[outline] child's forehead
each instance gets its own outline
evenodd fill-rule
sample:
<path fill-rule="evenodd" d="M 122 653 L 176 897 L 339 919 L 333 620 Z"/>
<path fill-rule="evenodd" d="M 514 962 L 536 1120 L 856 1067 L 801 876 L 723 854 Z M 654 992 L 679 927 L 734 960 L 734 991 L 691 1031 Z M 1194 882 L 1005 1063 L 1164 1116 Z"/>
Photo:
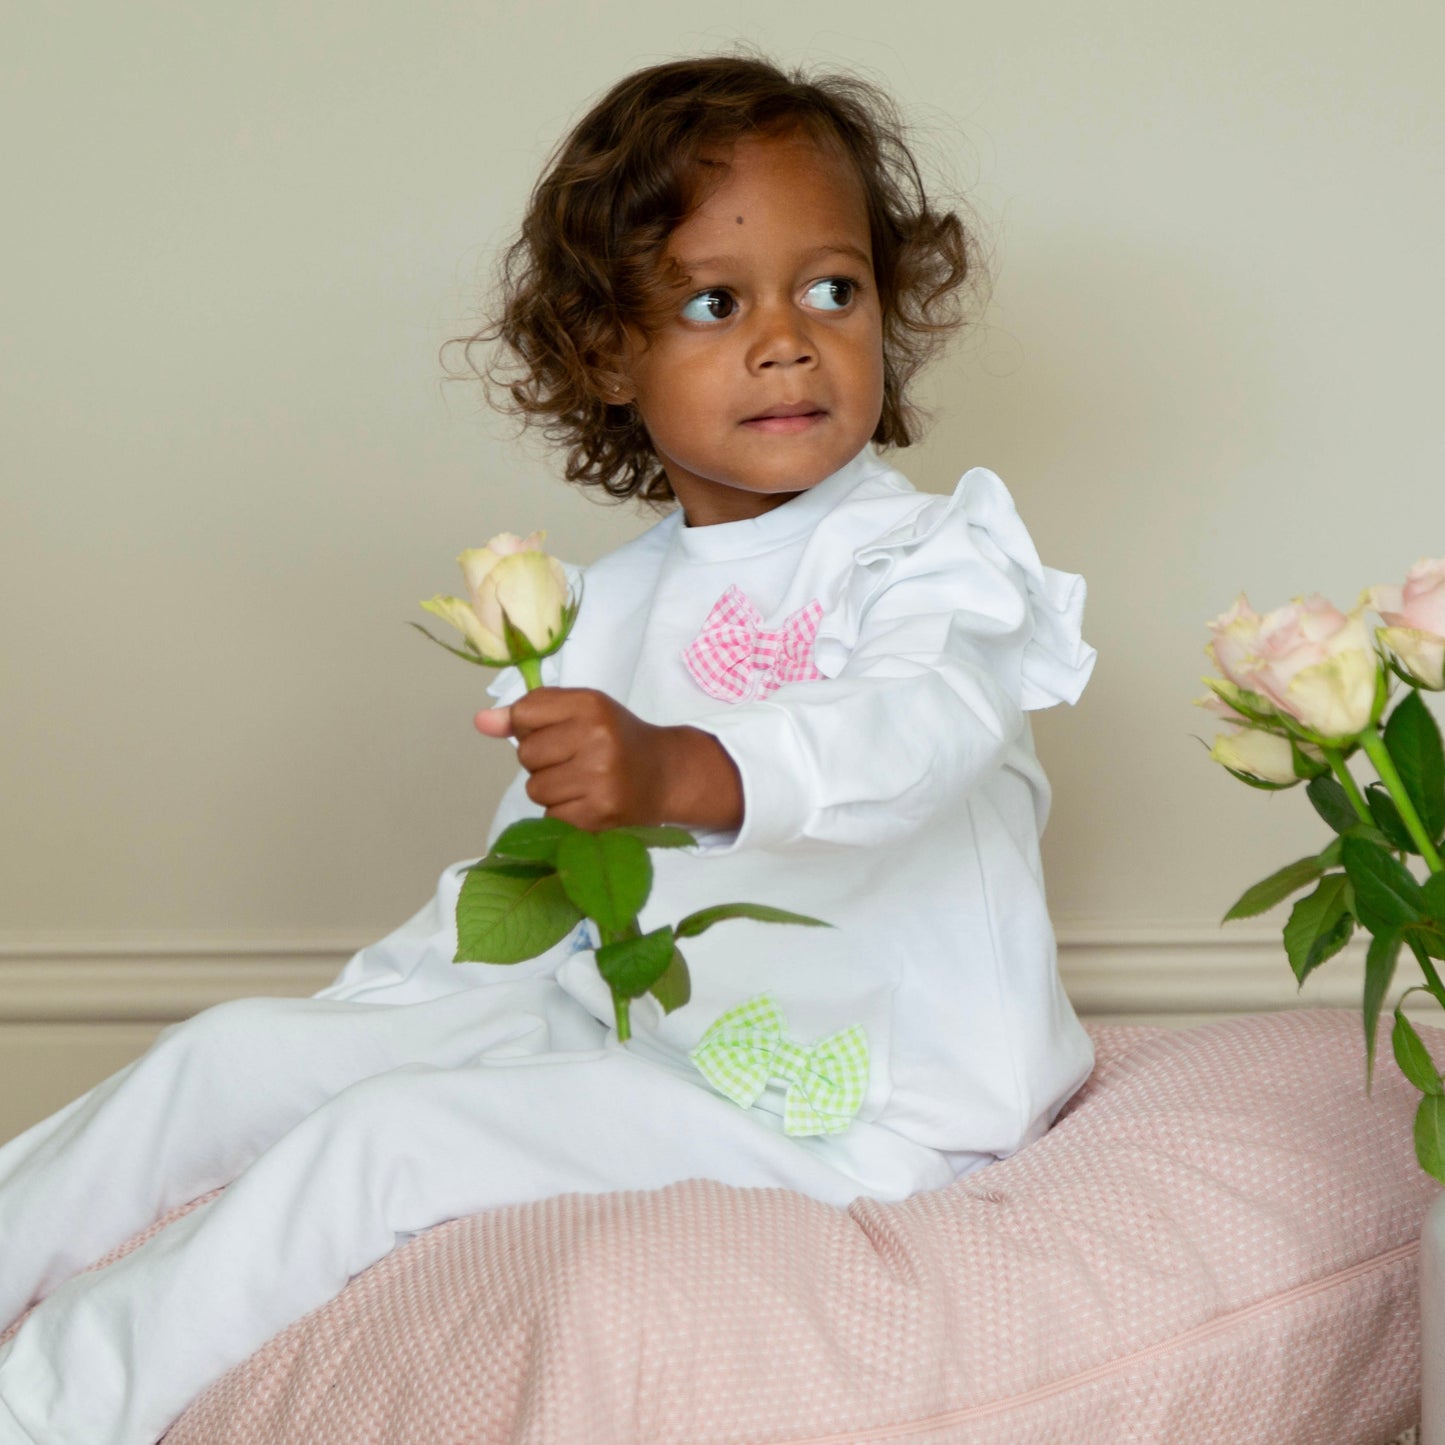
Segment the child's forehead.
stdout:
<path fill-rule="evenodd" d="M 864 188 L 857 166 L 840 140 L 829 132 L 820 133 L 799 123 L 772 131 L 722 141 L 704 142 L 698 149 L 694 166 L 694 206 L 700 205 L 719 189 L 744 184 L 788 185 L 798 174 L 816 174 L 834 188 L 861 196 Z"/>
<path fill-rule="evenodd" d="M 841 146 L 828 144 L 799 129 L 779 135 L 744 138 L 727 146 L 704 147 L 698 158 L 699 184 L 687 217 L 673 230 L 667 249 L 675 254 L 693 249 L 702 241 L 723 239 L 746 245 L 756 233 L 781 230 L 798 233 L 826 232 L 866 249 L 869 235 L 867 197 L 856 167 Z"/>

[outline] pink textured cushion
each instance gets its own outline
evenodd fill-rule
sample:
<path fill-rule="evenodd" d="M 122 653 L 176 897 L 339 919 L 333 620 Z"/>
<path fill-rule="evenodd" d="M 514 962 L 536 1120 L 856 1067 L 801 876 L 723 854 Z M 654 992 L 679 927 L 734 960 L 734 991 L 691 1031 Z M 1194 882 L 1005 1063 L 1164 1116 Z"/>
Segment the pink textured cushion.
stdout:
<path fill-rule="evenodd" d="M 1372 1097 L 1365 1094 L 1359 1014 L 1319 1009 L 1246 1017 L 1183 1031 L 1094 1025 L 1098 1067 L 1048 1135 L 1017 1155 L 941 1191 L 889 1206 L 864 1200 L 841 1212 L 783 1190 L 739 1190 L 699 1180 L 653 1192 L 567 1197 L 453 1221 L 422 1235 L 355 1279 L 337 1299 L 298 1322 L 204 1393 L 166 1436 L 167 1445 L 346 1445 L 632 1442 L 742 1445 L 746 1442 L 1154 1442 L 1378 1445 L 1419 1419 L 1418 1238 L 1437 1187 L 1413 1159 L 1412 1116 L 1418 1098 L 1389 1058 L 1386 1029 Z"/>

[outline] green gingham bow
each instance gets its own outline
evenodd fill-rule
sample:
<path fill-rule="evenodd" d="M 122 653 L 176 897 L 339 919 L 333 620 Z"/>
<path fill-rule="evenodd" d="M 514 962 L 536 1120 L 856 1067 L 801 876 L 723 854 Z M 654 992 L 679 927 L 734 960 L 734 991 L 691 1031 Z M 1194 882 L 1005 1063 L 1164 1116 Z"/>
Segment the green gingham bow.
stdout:
<path fill-rule="evenodd" d="M 788 1083 L 784 1109 L 784 1132 L 789 1135 L 831 1134 L 845 1130 L 862 1105 L 869 1069 L 867 1040 L 862 1025 L 854 1025 L 806 1047 L 787 1037 L 782 1013 L 770 995 L 763 993 L 722 1013 L 709 1027 L 689 1055 L 704 1076 L 720 1092 L 743 1108 L 751 1107 L 773 1077 Z"/>

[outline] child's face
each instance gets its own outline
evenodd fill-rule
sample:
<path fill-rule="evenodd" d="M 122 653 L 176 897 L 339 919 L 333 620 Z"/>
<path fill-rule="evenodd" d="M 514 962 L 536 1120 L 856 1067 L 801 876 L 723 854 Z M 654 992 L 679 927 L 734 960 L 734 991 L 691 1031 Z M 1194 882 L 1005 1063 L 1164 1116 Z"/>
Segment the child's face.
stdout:
<path fill-rule="evenodd" d="M 724 179 L 672 234 L 666 251 L 688 277 L 688 300 L 629 357 L 627 394 L 634 400 L 690 526 L 756 517 L 815 485 L 850 460 L 872 436 L 880 418 L 883 396 L 882 324 L 863 188 L 848 162 L 801 134 L 740 142 L 728 157 Z"/>

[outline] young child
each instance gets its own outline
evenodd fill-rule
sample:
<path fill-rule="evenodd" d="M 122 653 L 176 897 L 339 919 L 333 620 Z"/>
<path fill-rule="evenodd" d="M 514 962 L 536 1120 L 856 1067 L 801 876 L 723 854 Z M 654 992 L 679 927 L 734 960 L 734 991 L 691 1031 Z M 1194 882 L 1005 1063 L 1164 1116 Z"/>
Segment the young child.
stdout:
<path fill-rule="evenodd" d="M 766 902 L 826 919 L 829 929 L 728 922 L 688 942 L 692 999 L 666 1016 L 649 995 L 632 1005 L 633 1040 L 621 1046 L 586 928 L 524 965 L 453 964 L 460 864 L 445 870 L 432 903 L 310 999 L 241 999 L 166 1029 L 145 1056 L 0 1150 L 0 1322 L 41 1301 L 0 1355 L 0 1445 L 150 1445 L 201 1389 L 415 1232 L 482 1209 L 574 1191 L 657 1188 L 690 1177 L 797 1190 L 836 1206 L 936 1189 L 1037 1139 L 1090 1072 L 1093 1052 L 1057 978 L 1038 850 L 1050 795 L 1031 745 L 1027 711 L 1079 697 L 1094 659 L 1079 635 L 1083 582 L 1043 567 L 1000 479 L 975 467 L 948 497 L 919 494 L 876 453 L 911 440 L 905 385 L 936 338 L 958 321 L 953 302 L 971 257 L 958 219 L 931 209 L 886 101 L 857 80 L 795 78 L 755 59 L 716 58 L 659 65 L 623 80 L 579 123 L 542 179 L 506 268 L 498 333 L 519 366 L 509 396 L 567 446 L 567 478 L 677 508 L 587 571 L 579 624 L 531 694 L 514 670 L 498 675 L 478 730 L 514 741 L 521 767 L 491 829 L 544 812 L 589 828 L 670 822 L 695 831 L 696 849 L 658 851 L 644 930 L 714 902 Z M 721 1030 L 772 1051 L 765 1087 L 740 1088 L 709 1049 Z M 164 1212 L 223 1184 L 228 1189 L 104 1271 L 77 1272 Z"/>

